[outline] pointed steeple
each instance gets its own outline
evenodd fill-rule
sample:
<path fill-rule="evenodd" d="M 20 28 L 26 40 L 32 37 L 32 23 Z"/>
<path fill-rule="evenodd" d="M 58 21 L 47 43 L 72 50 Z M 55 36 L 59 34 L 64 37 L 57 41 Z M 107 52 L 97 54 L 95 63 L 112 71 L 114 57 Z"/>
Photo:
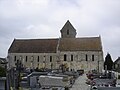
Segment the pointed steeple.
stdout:
<path fill-rule="evenodd" d="M 67 21 L 61 30 L 60 29 L 61 34 L 61 38 L 75 38 L 76 36 L 76 30 L 72 25 L 68 19 Z"/>

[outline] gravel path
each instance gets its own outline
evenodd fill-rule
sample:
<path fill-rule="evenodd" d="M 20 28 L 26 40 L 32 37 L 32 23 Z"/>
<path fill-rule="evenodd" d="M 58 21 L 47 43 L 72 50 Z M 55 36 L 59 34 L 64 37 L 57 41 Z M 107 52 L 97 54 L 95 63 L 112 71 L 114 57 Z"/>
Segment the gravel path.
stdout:
<path fill-rule="evenodd" d="M 69 90 L 90 90 L 90 88 L 85 82 L 87 78 L 85 74 L 79 77 L 78 78 L 75 82 L 71 89 Z"/>

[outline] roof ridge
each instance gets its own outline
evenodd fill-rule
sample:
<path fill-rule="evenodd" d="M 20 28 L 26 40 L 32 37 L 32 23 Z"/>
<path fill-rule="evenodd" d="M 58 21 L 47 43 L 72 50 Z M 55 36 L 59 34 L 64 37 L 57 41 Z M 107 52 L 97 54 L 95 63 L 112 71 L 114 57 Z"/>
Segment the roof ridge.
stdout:
<path fill-rule="evenodd" d="M 79 38 L 101 38 L 98 36 L 86 36 L 84 37 L 76 37 Z"/>
<path fill-rule="evenodd" d="M 90 39 L 99 38 L 101 37 L 79 37 L 75 38 L 60 38 L 63 39 Z"/>
<path fill-rule="evenodd" d="M 43 38 L 41 39 L 13 39 L 16 40 L 58 40 L 60 38 Z"/>

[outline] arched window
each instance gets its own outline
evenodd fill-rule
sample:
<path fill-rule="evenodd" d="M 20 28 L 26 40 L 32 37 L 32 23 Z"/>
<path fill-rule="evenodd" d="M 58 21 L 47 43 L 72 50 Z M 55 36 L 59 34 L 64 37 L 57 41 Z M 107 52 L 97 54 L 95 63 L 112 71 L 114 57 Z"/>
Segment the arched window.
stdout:
<path fill-rule="evenodd" d="M 71 55 L 71 61 L 73 61 L 73 55 Z"/>
<path fill-rule="evenodd" d="M 88 55 L 86 53 L 86 61 L 88 61 Z"/>
<path fill-rule="evenodd" d="M 26 55 L 26 61 L 27 63 L 28 58 Z"/>
<path fill-rule="evenodd" d="M 15 63 L 17 59 L 15 55 L 14 58 Z"/>
<path fill-rule="evenodd" d="M 39 57 L 38 55 L 37 61 L 39 62 Z"/>
<path fill-rule="evenodd" d="M 92 61 L 94 61 L 94 55 L 92 55 Z"/>
<path fill-rule="evenodd" d="M 69 28 L 67 31 L 67 35 L 69 35 Z"/>
<path fill-rule="evenodd" d="M 64 54 L 64 61 L 67 61 L 67 56 L 68 55 Z"/>
<path fill-rule="evenodd" d="M 52 56 L 50 56 L 50 62 L 52 62 Z"/>

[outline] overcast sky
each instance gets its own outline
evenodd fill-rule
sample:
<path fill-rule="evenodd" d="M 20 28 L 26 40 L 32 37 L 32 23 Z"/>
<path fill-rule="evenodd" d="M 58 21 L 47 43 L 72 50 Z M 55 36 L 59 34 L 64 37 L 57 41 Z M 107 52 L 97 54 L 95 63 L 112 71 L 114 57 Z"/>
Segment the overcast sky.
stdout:
<path fill-rule="evenodd" d="M 26 39 L 32 38 L 30 39 L 51 38 L 59 38 L 60 36 L 60 30 L 63 26 L 67 20 L 69 20 L 75 28 L 77 31 L 77 37 L 86 37 L 101 36 L 104 54 L 104 58 L 108 51 L 111 55 L 113 60 L 117 59 L 120 54 L 120 0 L 0 0 L 0 57 L 6 57 L 7 55 L 8 48 L 9 48 L 14 38 L 19 39 Z"/>

